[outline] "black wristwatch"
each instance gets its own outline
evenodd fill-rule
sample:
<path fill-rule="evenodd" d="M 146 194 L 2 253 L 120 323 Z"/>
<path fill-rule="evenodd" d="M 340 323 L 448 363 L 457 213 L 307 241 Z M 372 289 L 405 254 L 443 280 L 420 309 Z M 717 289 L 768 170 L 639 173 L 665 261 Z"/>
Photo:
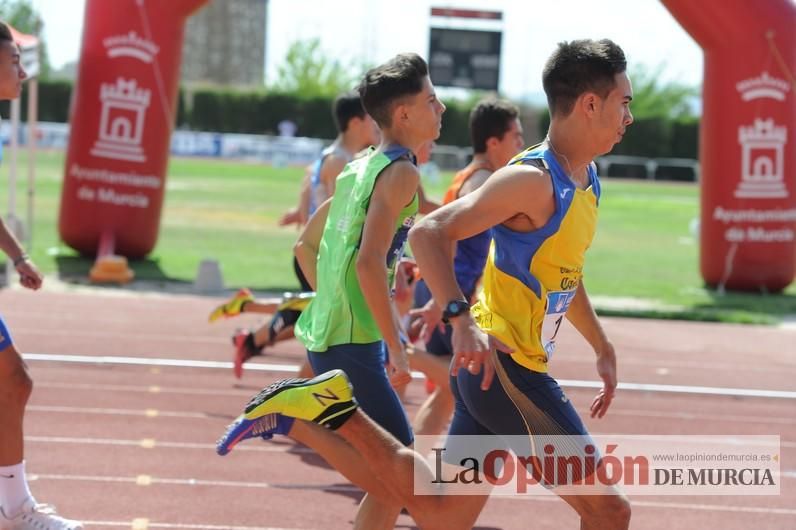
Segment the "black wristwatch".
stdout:
<path fill-rule="evenodd" d="M 446 304 L 442 314 L 442 321 L 447 324 L 451 318 L 456 317 L 470 310 L 470 305 L 467 301 L 461 300 L 452 300 Z"/>

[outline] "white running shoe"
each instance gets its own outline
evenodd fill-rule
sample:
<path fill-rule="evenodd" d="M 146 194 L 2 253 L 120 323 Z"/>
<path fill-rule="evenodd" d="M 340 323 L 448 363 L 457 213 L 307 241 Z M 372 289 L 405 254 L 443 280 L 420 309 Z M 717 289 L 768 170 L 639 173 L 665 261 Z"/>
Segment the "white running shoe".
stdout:
<path fill-rule="evenodd" d="M 5 530 L 81 530 L 85 527 L 80 522 L 63 518 L 58 515 L 52 505 L 42 504 L 37 504 L 30 498 L 25 504 L 17 516 L 13 518 L 7 518 L 1 507 L 0 510 L 0 529 Z"/>

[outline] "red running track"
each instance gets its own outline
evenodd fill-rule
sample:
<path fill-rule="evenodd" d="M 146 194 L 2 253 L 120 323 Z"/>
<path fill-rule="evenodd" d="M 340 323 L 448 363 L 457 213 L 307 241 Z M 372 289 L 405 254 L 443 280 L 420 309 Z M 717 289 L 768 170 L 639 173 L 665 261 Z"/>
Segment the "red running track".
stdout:
<path fill-rule="evenodd" d="M 35 388 L 26 419 L 26 454 L 32 489 L 40 501 L 55 504 L 63 514 L 88 521 L 87 528 L 246 529 L 349 529 L 361 494 L 312 452 L 284 438 L 265 443 L 246 442 L 225 458 L 214 455 L 214 442 L 252 393 L 286 372 L 249 370 L 239 384 L 228 369 L 30 360 Z M 94 357 L 121 356 L 152 360 L 228 361 L 231 353 L 230 334 L 237 325 L 255 325 L 259 320 L 246 316 L 212 325 L 205 318 L 218 299 L 180 295 L 136 294 L 111 290 L 69 293 L 0 291 L 0 307 L 19 347 L 27 353 Z M 633 529 L 796 529 L 796 403 L 795 399 L 623 390 L 604 420 L 585 420 L 592 433 L 724 435 L 773 434 L 782 437 L 782 474 L 780 496 L 720 497 L 633 497 Z M 773 328 L 608 318 L 603 321 L 618 350 L 621 381 L 631 383 L 796 391 L 796 332 Z M 519 498 L 491 498 L 476 527 L 480 529 L 554 529 L 579 527 L 575 513 L 562 501 L 549 497 Z M 593 358 L 586 345 L 570 327 L 564 333 L 551 370 L 561 380 L 596 380 Z M 277 345 L 260 364 L 297 365 L 304 354 L 294 341 Z M 571 387 L 567 394 L 584 417 L 595 390 Z M 410 417 L 424 397 L 422 381 L 411 383 L 406 400 Z M 398 528 L 413 528 L 412 519 L 402 514 Z"/>

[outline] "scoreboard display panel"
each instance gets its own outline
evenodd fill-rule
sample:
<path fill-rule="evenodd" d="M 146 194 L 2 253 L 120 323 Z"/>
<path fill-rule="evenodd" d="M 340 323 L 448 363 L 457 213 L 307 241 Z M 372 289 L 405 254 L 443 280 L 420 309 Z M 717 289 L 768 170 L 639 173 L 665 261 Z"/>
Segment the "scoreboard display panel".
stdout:
<path fill-rule="evenodd" d="M 431 27 L 430 32 L 429 61 L 430 76 L 435 86 L 466 88 L 493 91 L 497 91 L 499 80 L 502 31 L 495 31 L 441 28 Z"/>

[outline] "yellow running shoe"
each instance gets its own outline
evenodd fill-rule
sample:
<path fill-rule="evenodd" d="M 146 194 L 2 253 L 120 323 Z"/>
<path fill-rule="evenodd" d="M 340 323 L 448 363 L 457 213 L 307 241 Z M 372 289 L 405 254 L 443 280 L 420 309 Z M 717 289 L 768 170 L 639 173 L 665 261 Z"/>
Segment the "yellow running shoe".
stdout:
<path fill-rule="evenodd" d="M 336 430 L 355 411 L 358 406 L 353 394 L 353 389 L 345 373 L 340 369 L 327 372 L 311 379 L 290 378 L 277 381 L 252 398 L 245 408 L 243 416 L 250 421 L 272 413 L 279 413 L 285 416 L 311 421 Z"/>
<path fill-rule="evenodd" d="M 238 315 L 243 311 L 243 307 L 246 303 L 254 301 L 254 298 L 251 292 L 246 288 L 242 288 L 228 301 L 218 306 L 210 313 L 209 318 L 210 323 L 214 322 L 220 318 L 230 318 Z"/>

